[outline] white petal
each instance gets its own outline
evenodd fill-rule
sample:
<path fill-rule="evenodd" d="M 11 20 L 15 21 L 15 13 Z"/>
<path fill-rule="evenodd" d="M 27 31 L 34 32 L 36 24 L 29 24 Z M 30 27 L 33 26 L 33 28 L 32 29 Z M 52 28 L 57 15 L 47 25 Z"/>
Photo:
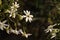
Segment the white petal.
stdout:
<path fill-rule="evenodd" d="M 58 24 L 54 24 L 53 27 L 57 25 Z"/>
<path fill-rule="evenodd" d="M 29 36 L 33 34 L 27 34 Z"/>
<path fill-rule="evenodd" d="M 15 30 L 15 34 L 17 34 L 18 36 L 19 32 L 20 31 Z"/>
<path fill-rule="evenodd" d="M 10 31 L 9 30 L 6 31 L 9 35 Z"/>
<path fill-rule="evenodd" d="M 4 30 L 3 27 L 0 27 L 1 30 Z"/>
<path fill-rule="evenodd" d="M 26 13 L 25 9 L 23 12 L 26 14 Z"/>
<path fill-rule="evenodd" d="M 51 39 L 57 36 L 53 35 L 51 38 Z"/>
<path fill-rule="evenodd" d="M 26 23 L 29 19 L 28 16 L 27 18 L 26 16 Z"/>
<path fill-rule="evenodd" d="M 28 35 L 25 35 L 26 38 L 28 38 Z"/>
<path fill-rule="evenodd" d="M 26 15 L 30 15 L 30 11 L 26 10 Z"/>
<path fill-rule="evenodd" d="M 30 15 L 30 17 L 33 17 L 33 15 Z"/>
<path fill-rule="evenodd" d="M 13 15 L 11 14 L 8 16 L 11 17 Z"/>
<path fill-rule="evenodd" d="M 2 25 L 6 26 L 10 26 L 7 24 L 2 24 Z"/>
<path fill-rule="evenodd" d="M 32 20 L 32 18 L 29 18 L 29 22 L 33 21 Z"/>
<path fill-rule="evenodd" d="M 24 13 L 27 15 L 30 15 L 30 11 L 26 10 L 26 12 L 24 9 Z"/>
<path fill-rule="evenodd" d="M 6 20 L 5 20 L 1 23 L 6 23 L 8 21 Z"/>
<path fill-rule="evenodd" d="M 48 29 L 50 30 L 51 33 L 52 31 L 52 29 Z"/>
<path fill-rule="evenodd" d="M 13 34 L 14 30 L 13 29 L 10 30 Z"/>
<path fill-rule="evenodd" d="M 56 37 L 56 33 L 52 33 L 51 35 L 52 35 L 51 39 L 55 37 Z"/>
<path fill-rule="evenodd" d="M 14 3 L 11 4 L 14 5 Z"/>
<path fill-rule="evenodd" d="M 12 9 L 15 7 L 11 6 L 11 10 Z"/>
<path fill-rule="evenodd" d="M 6 10 L 6 12 L 10 13 L 10 10 Z"/>
<path fill-rule="evenodd" d="M 17 4 L 17 2 L 14 3 Z"/>
<path fill-rule="evenodd" d="M 21 34 L 24 34 L 21 28 L 19 31 Z"/>
<path fill-rule="evenodd" d="M 49 31 L 49 29 L 46 29 L 45 32 L 48 33 Z"/>
<path fill-rule="evenodd" d="M 30 36 L 33 34 L 25 34 L 25 36 L 27 39 L 29 35 Z"/>
<path fill-rule="evenodd" d="M 22 17 L 24 18 L 28 16 L 23 15 Z"/>
<path fill-rule="evenodd" d="M 15 18 L 16 14 L 14 12 L 13 14 L 13 18 Z"/>

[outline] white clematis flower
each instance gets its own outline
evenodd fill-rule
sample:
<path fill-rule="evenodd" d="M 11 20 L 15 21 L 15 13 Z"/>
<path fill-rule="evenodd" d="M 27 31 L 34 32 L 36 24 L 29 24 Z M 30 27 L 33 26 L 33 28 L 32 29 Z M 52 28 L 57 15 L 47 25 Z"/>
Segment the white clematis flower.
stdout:
<path fill-rule="evenodd" d="M 30 36 L 33 35 L 28 33 L 27 35 L 25 31 L 24 33 L 20 28 L 19 32 L 23 35 L 21 36 L 25 36 L 27 39 L 29 35 Z"/>
<path fill-rule="evenodd" d="M 15 10 L 11 9 L 12 10 L 8 10 L 8 13 L 10 13 L 9 17 L 15 18 L 16 17 L 16 13 Z"/>
<path fill-rule="evenodd" d="M 51 25 L 49 26 L 48 27 L 45 31 L 47 32 L 45 33 L 52 32 L 53 28 L 53 26 Z"/>
<path fill-rule="evenodd" d="M 15 8 L 19 8 L 19 3 L 18 5 L 16 1 L 14 4 L 13 2 L 11 8 L 14 9 Z"/>
<path fill-rule="evenodd" d="M 11 17 L 15 18 L 16 16 L 16 12 L 18 7 L 19 9 L 19 3 L 18 5 L 16 1 L 15 3 L 12 3 L 11 10 L 9 11 L 10 15 L 9 17 Z"/>
<path fill-rule="evenodd" d="M 30 15 L 30 11 L 27 10 L 23 12 L 26 14 L 22 16 L 24 17 L 22 18 L 27 18 L 25 19 L 27 23 L 28 21 L 31 22 L 33 17 L 33 15 Z"/>
<path fill-rule="evenodd" d="M 2 22 L 0 20 L 0 29 L 3 30 L 7 27 L 5 26 L 10 26 L 4 23 L 8 22 L 6 20 Z"/>
<path fill-rule="evenodd" d="M 52 28 L 58 24 L 55 24 L 53 25 L 48 26 L 48 27 L 46 30 L 45 29 L 46 33 L 50 32 L 52 36 L 51 35 L 51 39 L 55 37 L 56 37 L 56 33 L 59 32 L 59 29 Z"/>
<path fill-rule="evenodd" d="M 19 8 L 19 3 L 18 5 L 16 1 L 15 3 L 12 3 L 12 7 L 11 5 L 10 10 L 5 11 L 9 13 L 10 13 L 9 17 L 15 18 L 17 13 L 17 8 Z"/>
<path fill-rule="evenodd" d="M 58 25 L 56 24 L 52 25 L 49 25 L 47 29 L 45 30 L 47 34 L 49 31 L 52 32 L 54 26 Z"/>

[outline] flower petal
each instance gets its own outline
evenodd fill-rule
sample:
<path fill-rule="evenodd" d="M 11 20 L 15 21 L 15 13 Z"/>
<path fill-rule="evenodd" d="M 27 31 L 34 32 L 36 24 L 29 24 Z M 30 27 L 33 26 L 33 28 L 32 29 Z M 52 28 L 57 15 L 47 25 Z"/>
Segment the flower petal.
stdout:
<path fill-rule="evenodd" d="M 21 34 L 24 34 L 21 28 L 19 31 Z"/>
<path fill-rule="evenodd" d="M 5 20 L 1 23 L 6 23 L 8 21 L 6 20 Z"/>
<path fill-rule="evenodd" d="M 24 15 L 21 17 L 25 18 L 27 16 Z"/>
<path fill-rule="evenodd" d="M 31 17 L 33 17 L 33 15 L 28 16 Z"/>
<path fill-rule="evenodd" d="M 32 18 L 29 18 L 29 22 L 33 21 L 32 20 Z"/>
<path fill-rule="evenodd" d="M 25 20 L 26 20 L 26 23 L 29 19 L 27 16 Z"/>
<path fill-rule="evenodd" d="M 26 14 L 26 12 L 27 11 L 23 10 L 24 14 Z"/>
<path fill-rule="evenodd" d="M 16 13 L 13 13 L 13 18 L 17 17 L 16 16 Z"/>
<path fill-rule="evenodd" d="M 26 10 L 26 15 L 30 15 L 30 11 Z"/>

